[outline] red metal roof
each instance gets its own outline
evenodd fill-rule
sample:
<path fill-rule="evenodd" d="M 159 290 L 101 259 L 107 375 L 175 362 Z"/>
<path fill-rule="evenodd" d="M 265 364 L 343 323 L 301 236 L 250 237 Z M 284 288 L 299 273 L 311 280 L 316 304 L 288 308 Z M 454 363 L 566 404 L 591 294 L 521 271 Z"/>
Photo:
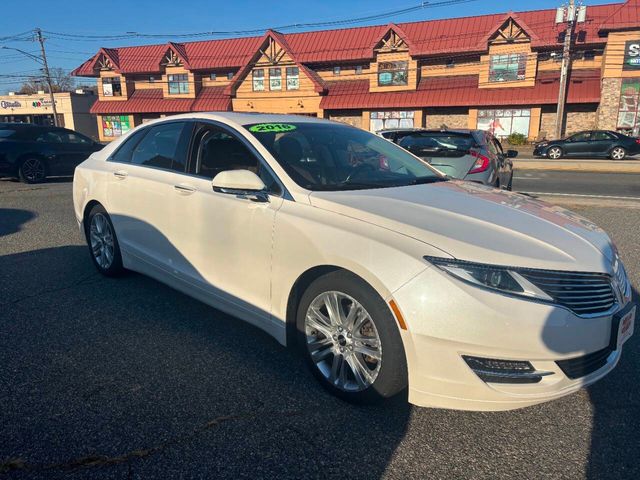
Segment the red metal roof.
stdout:
<path fill-rule="evenodd" d="M 531 11 L 385 25 L 287 34 L 273 32 L 294 56 L 299 63 L 351 62 L 373 58 L 373 47 L 393 25 L 410 46 L 412 55 L 419 56 L 486 52 L 488 39 L 510 15 L 532 37 L 532 47 L 560 47 L 559 34 L 566 28 L 561 24 L 555 25 L 555 9 Z M 182 43 L 177 49 L 182 49 L 192 70 L 235 68 L 243 67 L 256 53 L 264 36 Z M 619 3 L 589 6 L 587 10 L 587 21 L 578 25 L 577 44 L 602 44 L 606 40 L 598 35 L 601 28 L 606 30 L 640 25 L 640 17 L 638 13 L 638 0 L 630 0 L 624 4 Z M 110 58 L 117 57 L 118 70 L 123 73 L 158 73 L 168 44 L 107 49 Z M 72 73 L 81 76 L 96 76 L 95 63 L 99 54 L 91 58 Z"/>
<path fill-rule="evenodd" d="M 422 78 L 416 91 L 388 92 L 369 92 L 369 80 L 329 82 L 329 94 L 321 100 L 320 107 L 324 109 L 359 109 L 475 106 L 497 106 L 557 104 L 559 82 L 558 73 L 540 76 L 533 87 L 507 88 L 478 88 L 478 76 L 437 77 Z M 573 75 L 568 88 L 568 103 L 597 103 L 600 99 L 600 75 L 598 70 L 589 70 L 577 75 Z"/>
<path fill-rule="evenodd" d="M 232 104 L 230 96 L 224 93 L 224 87 L 203 87 L 191 107 L 191 111 L 230 111 Z"/>
<path fill-rule="evenodd" d="M 640 24 L 640 0 L 628 0 L 617 8 L 600 26 L 600 29 L 605 31 L 616 30 L 621 30 L 631 28 L 637 28 Z"/>
<path fill-rule="evenodd" d="M 193 99 L 164 99 L 162 89 L 140 89 L 133 92 L 129 99 L 121 101 L 96 101 L 90 110 L 91 114 L 112 114 L 135 113 L 170 113 L 189 112 L 194 101 Z"/>

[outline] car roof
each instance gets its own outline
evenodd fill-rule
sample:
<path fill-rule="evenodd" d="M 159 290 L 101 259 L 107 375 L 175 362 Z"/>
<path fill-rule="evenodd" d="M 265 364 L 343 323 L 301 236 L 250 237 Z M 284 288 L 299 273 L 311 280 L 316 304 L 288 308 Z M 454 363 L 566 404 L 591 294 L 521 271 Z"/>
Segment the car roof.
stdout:
<path fill-rule="evenodd" d="M 347 125 L 341 122 L 336 122 L 309 116 L 288 114 L 275 114 L 230 112 L 192 112 L 178 115 L 163 117 L 160 121 L 176 119 L 196 119 L 198 118 L 225 121 L 242 125 L 261 123 L 315 123 L 334 124 Z M 149 123 L 157 123 L 157 120 Z"/>

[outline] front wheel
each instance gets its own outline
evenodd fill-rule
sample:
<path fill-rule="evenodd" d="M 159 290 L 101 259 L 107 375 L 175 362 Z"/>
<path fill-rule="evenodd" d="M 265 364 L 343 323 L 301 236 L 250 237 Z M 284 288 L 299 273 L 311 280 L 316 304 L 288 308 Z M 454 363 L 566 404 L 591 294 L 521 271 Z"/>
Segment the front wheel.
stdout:
<path fill-rule="evenodd" d="M 92 260 L 99 272 L 106 276 L 116 276 L 122 273 L 124 269 L 122 264 L 122 260 L 118 242 L 113 225 L 105 209 L 100 205 L 95 205 L 89 214 L 85 228 L 85 232 Z"/>
<path fill-rule="evenodd" d="M 622 147 L 616 147 L 611 150 L 610 156 L 612 160 L 623 160 L 626 156 L 626 152 L 624 148 Z"/>
<path fill-rule="evenodd" d="M 548 150 L 548 154 L 549 158 L 556 160 L 556 159 L 560 159 L 562 156 L 562 150 L 558 147 L 552 147 Z"/>
<path fill-rule="evenodd" d="M 358 277 L 348 272 L 339 271 L 327 274 L 313 282 L 302 296 L 297 313 L 297 324 L 299 345 L 314 375 L 329 392 L 345 400 L 355 403 L 376 403 L 394 396 L 406 388 L 408 383 L 406 359 L 402 342 L 395 320 L 389 308 L 376 291 Z"/>

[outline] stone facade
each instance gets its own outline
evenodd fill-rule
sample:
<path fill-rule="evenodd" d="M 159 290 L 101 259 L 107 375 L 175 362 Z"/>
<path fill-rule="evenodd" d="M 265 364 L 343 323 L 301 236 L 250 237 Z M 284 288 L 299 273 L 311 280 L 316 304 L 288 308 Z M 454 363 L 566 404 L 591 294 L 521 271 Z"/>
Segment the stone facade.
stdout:
<path fill-rule="evenodd" d="M 469 128 L 469 123 L 468 108 L 432 108 L 430 109 L 426 109 L 425 116 L 425 127 L 431 129 L 439 129 L 442 125 L 446 125 L 449 128 Z"/>
<path fill-rule="evenodd" d="M 564 124 L 565 136 L 584 130 L 588 130 L 596 128 L 597 110 L 597 104 L 580 104 L 572 105 L 570 104 L 566 106 Z M 539 138 L 553 139 L 555 137 L 556 121 L 556 105 L 542 106 L 540 129 Z"/>
<path fill-rule="evenodd" d="M 603 78 L 601 82 L 601 99 L 597 114 L 597 118 L 596 129 L 616 130 L 617 125 L 621 91 L 622 82 L 622 78 Z"/>
<path fill-rule="evenodd" d="M 329 118 L 330 120 L 342 122 L 358 128 L 362 128 L 362 114 L 357 111 L 347 111 L 334 114 L 329 114 Z"/>

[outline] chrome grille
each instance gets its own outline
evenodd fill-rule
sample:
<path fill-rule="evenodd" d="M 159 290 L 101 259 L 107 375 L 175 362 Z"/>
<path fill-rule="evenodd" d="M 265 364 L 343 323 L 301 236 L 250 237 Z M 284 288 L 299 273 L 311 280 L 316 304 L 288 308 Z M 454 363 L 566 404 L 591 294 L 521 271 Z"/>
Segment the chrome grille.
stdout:
<path fill-rule="evenodd" d="M 612 286 L 611 277 L 605 274 L 597 273 L 568 272 L 558 271 L 529 270 L 521 270 L 517 272 L 552 298 L 554 302 L 570 309 L 579 315 L 592 315 L 607 312 L 616 304 L 616 296 Z"/>

